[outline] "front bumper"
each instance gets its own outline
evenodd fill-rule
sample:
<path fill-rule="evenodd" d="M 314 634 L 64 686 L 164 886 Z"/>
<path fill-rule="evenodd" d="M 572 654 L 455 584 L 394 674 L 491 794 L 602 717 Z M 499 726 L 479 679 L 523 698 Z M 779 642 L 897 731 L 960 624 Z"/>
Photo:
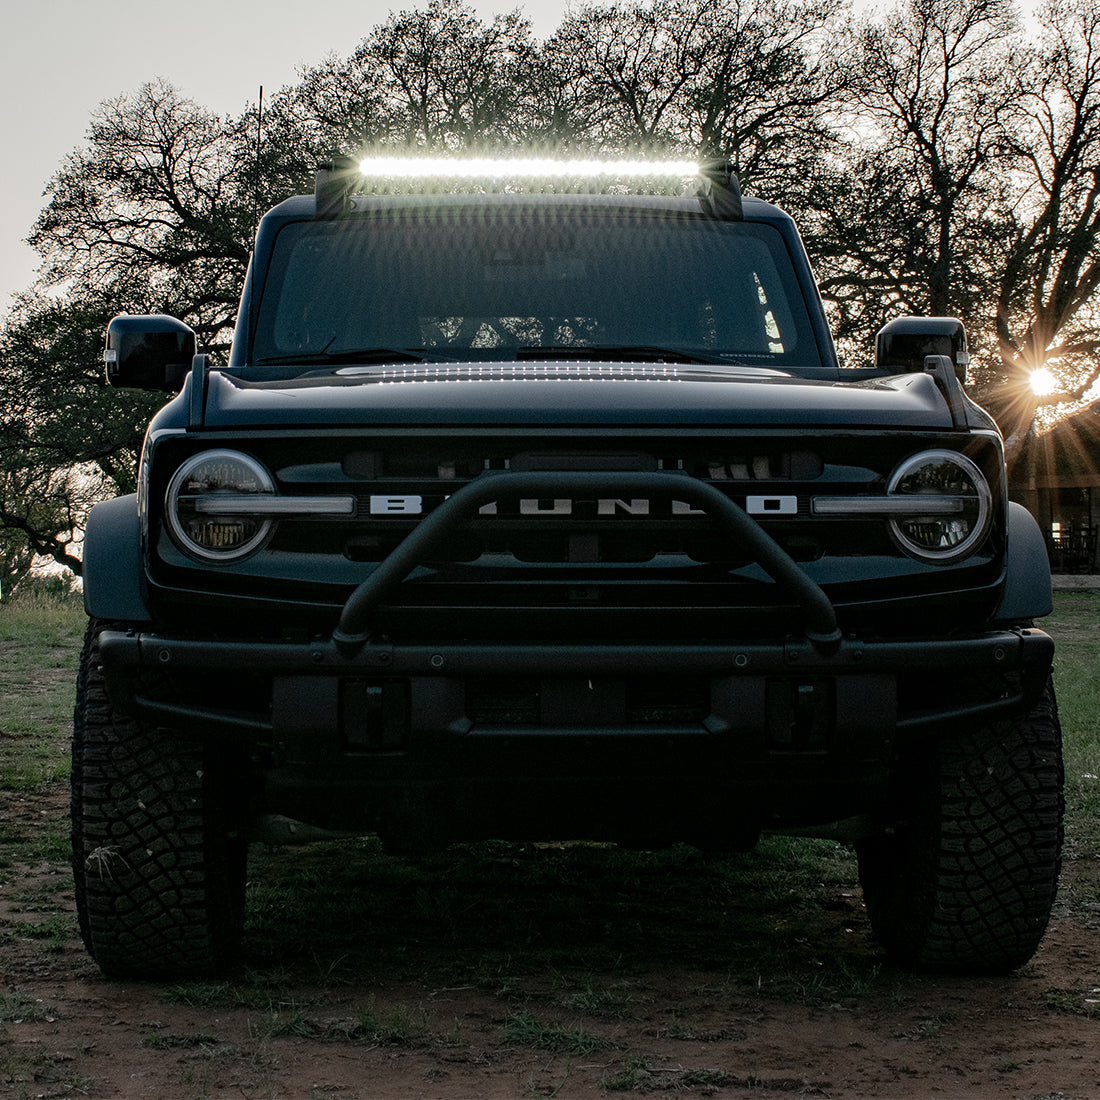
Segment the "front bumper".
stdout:
<path fill-rule="evenodd" d="M 944 640 L 867 641 L 843 640 L 827 650 L 802 640 L 764 645 L 686 646 L 558 645 L 402 646 L 370 641 L 352 653 L 331 639 L 308 642 L 222 641 L 104 630 L 99 647 L 114 703 L 135 716 L 194 735 L 237 738 L 271 746 L 314 737 L 328 741 L 340 729 L 350 745 L 372 746 L 371 723 L 404 727 L 398 743 L 418 735 L 491 740 L 497 737 L 708 737 L 733 739 L 743 745 L 797 746 L 801 740 L 834 746 L 859 742 L 889 746 L 895 737 L 916 737 L 1025 713 L 1041 692 L 1052 664 L 1055 643 L 1040 629 L 1026 628 Z M 639 681 L 676 683 L 685 678 L 706 685 L 706 713 L 681 723 L 631 721 L 616 686 Z M 469 685 L 489 680 L 516 682 L 517 678 L 537 685 L 538 702 L 520 717 L 494 723 L 471 712 Z M 270 697 L 248 711 L 204 705 L 205 686 L 216 680 L 270 683 Z M 391 686 L 404 702 L 399 715 L 370 694 L 375 688 L 384 695 Z M 142 684 L 166 681 L 174 686 L 144 691 Z M 388 748 L 383 727 L 375 740 Z M 351 701 L 366 689 L 363 705 Z"/>
<path fill-rule="evenodd" d="M 801 827 L 859 817 L 872 818 L 883 808 L 892 761 L 900 744 L 950 735 L 953 729 L 1025 714 L 1049 676 L 1054 644 L 1043 631 L 1024 628 L 944 641 L 842 642 L 827 654 L 808 642 L 733 646 L 401 646 L 368 643 L 351 655 L 329 640 L 306 644 L 204 641 L 144 633 L 102 632 L 101 656 L 114 704 L 154 725 L 235 745 L 261 764 L 263 793 L 255 809 L 334 829 L 371 830 L 399 839 L 433 824 L 440 834 L 431 844 L 479 836 L 712 841 L 734 830 Z M 251 684 L 238 698 L 233 685 Z"/>

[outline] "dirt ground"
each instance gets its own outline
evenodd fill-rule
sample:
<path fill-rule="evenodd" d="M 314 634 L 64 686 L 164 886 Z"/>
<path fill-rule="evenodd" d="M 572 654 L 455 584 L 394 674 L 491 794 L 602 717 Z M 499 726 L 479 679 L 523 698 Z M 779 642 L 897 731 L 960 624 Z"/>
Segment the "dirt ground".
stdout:
<path fill-rule="evenodd" d="M 764 851 L 733 878 L 695 853 L 647 863 L 589 849 L 503 848 L 422 877 L 397 861 L 357 864 L 340 848 L 263 850 L 250 857 L 249 917 L 242 969 L 225 980 L 176 985 L 109 982 L 101 976 L 78 940 L 66 850 L 67 788 L 59 781 L 35 799 L 0 789 L 0 1096 L 249 1100 L 581 1097 L 757 1097 L 770 1094 L 843 1098 L 941 1097 L 1100 1100 L 1100 851 L 1068 849 L 1054 921 L 1033 962 L 1006 978 L 950 978 L 910 975 L 887 966 L 870 931 L 849 859 L 839 848 L 835 872 L 814 857 L 811 886 L 785 887 Z M 51 750 L 63 764 L 69 733 L 59 724 Z M 41 852 L 30 866 L 13 853 Z"/>
<path fill-rule="evenodd" d="M 857 891 L 825 889 L 798 913 L 798 940 L 825 971 L 854 977 L 842 991 L 833 982 L 799 990 L 755 988 L 720 955 L 693 950 L 695 940 L 654 924 L 628 888 L 615 887 L 622 931 L 657 941 L 649 951 L 626 948 L 620 959 L 603 952 L 588 978 L 576 961 L 588 930 L 559 928 L 555 947 L 573 960 L 561 967 L 497 964 L 500 973 L 450 984 L 438 962 L 446 951 L 447 915 L 419 915 L 399 953 L 371 950 L 368 936 L 325 937 L 326 911 L 291 916 L 285 967 L 254 950 L 255 969 L 229 981 L 177 987 L 103 980 L 75 937 L 68 869 L 60 859 L 0 871 L 0 1093 L 13 1097 L 186 1098 L 612 1097 L 616 1095 L 747 1097 L 775 1094 L 848 1098 L 947 1097 L 1083 1100 L 1100 1094 L 1100 904 L 1094 904 L 1100 872 L 1095 852 L 1068 861 L 1057 916 L 1035 960 L 1010 978 L 922 978 L 886 968 L 871 937 Z M 60 789 L 44 804 L 2 794 L 0 824 L 25 834 L 66 813 Z M 478 905 L 458 892 L 448 910 Z M 538 897 L 516 902 L 534 920 Z"/>

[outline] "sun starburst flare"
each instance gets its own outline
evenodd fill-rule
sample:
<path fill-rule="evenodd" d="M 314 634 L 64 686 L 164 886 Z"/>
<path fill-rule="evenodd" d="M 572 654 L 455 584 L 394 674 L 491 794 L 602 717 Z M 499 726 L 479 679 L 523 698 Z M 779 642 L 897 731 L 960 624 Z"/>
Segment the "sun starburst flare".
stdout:
<path fill-rule="evenodd" d="M 1059 382 L 1053 372 L 1044 367 L 1033 370 L 1030 374 L 1030 386 L 1033 394 L 1037 396 L 1047 396 L 1056 392 L 1061 388 Z"/>

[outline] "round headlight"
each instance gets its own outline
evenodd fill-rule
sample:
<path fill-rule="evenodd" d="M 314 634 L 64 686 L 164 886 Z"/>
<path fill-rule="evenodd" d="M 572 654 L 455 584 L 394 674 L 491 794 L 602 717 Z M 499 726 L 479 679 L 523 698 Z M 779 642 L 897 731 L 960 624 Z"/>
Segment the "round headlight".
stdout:
<path fill-rule="evenodd" d="M 910 555 L 926 561 L 940 563 L 954 562 L 970 554 L 980 545 L 988 530 L 992 513 L 992 495 L 987 482 L 979 467 L 967 457 L 948 450 L 930 450 L 911 457 L 895 470 L 888 487 L 888 495 L 902 499 L 913 506 L 891 520 L 891 529 L 900 546 Z"/>
<path fill-rule="evenodd" d="M 176 471 L 167 490 L 165 512 L 168 529 L 181 549 L 190 555 L 206 562 L 225 562 L 239 559 L 259 548 L 267 538 L 273 526 L 262 510 L 252 511 L 248 505 L 259 497 L 271 497 L 274 493 L 273 479 L 259 463 L 245 454 L 228 450 L 211 450 L 193 456 Z"/>

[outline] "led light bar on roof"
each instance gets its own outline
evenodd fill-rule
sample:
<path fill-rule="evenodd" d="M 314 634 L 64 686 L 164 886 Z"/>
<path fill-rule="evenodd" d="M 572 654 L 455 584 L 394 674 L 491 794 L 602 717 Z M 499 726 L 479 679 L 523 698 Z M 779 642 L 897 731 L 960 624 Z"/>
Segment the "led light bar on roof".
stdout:
<path fill-rule="evenodd" d="M 376 193 L 395 187 L 403 188 L 416 181 L 429 189 L 441 187 L 444 192 L 457 186 L 490 187 L 537 187 L 540 180 L 554 189 L 576 187 L 582 180 L 585 192 L 591 187 L 605 187 L 633 180 L 656 181 L 697 180 L 697 197 L 706 214 L 724 220 L 740 220 L 743 215 L 740 187 L 728 158 L 710 158 L 698 162 L 687 160 L 606 159 L 570 159 L 514 157 L 476 158 L 445 157 L 441 158 L 372 156 L 357 162 L 342 154 L 320 164 L 315 175 L 315 217 L 325 221 L 346 216 L 352 209 L 352 196 L 358 184 Z"/>
<path fill-rule="evenodd" d="M 508 177 L 581 178 L 614 178 L 693 177 L 700 173 L 699 163 L 692 161 L 626 160 L 526 158 L 436 158 L 414 157 L 368 157 L 359 162 L 360 173 L 367 177 L 439 178 L 469 179 Z"/>

